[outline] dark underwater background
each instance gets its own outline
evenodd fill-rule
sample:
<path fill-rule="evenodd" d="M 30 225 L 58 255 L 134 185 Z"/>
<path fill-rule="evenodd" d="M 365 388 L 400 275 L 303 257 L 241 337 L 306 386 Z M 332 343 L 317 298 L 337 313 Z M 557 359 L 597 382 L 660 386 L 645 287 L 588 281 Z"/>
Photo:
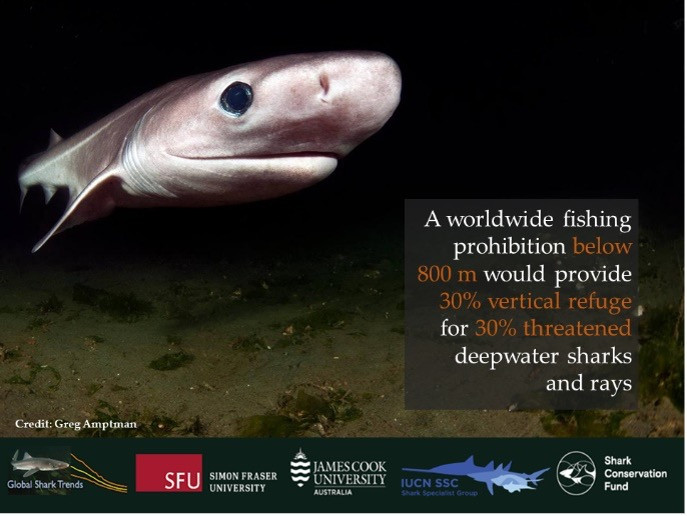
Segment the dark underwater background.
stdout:
<path fill-rule="evenodd" d="M 449 14 L 438 2 L 378 13 L 352 3 L 267 9 L 246 4 L 163 4 L 16 2 L 1 7 L 6 54 L 0 154 L 0 436 L 73 435 L 72 431 L 17 430 L 14 420 L 46 418 L 139 421 L 135 435 L 490 436 L 582 435 L 682 436 L 683 332 L 683 3 L 675 1 L 634 2 L 460 3 Z M 403 404 L 403 200 L 407 198 L 638 198 L 640 210 L 640 301 L 647 309 L 640 330 L 640 409 L 633 413 L 514 411 L 405 411 Z M 330 178 L 302 192 L 270 201 L 208 209 L 123 210 L 59 234 L 35 255 L 29 250 L 63 212 L 65 197 L 59 195 L 45 208 L 40 191 L 32 191 L 20 216 L 17 170 L 22 159 L 46 148 L 50 127 L 66 138 L 138 96 L 173 79 L 281 54 L 366 48 L 385 52 L 397 61 L 403 74 L 402 104 L 387 125 L 343 160 Z"/>

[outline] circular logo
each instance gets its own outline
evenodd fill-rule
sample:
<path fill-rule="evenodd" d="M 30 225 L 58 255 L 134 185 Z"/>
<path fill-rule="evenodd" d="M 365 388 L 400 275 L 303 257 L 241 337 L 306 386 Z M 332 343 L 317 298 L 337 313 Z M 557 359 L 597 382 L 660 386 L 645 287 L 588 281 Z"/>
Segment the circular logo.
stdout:
<path fill-rule="evenodd" d="M 582 495 L 588 492 L 594 484 L 596 479 L 596 467 L 592 459 L 585 453 L 578 451 L 572 451 L 562 457 L 557 466 L 557 480 L 562 490 L 570 495 L 577 496 Z"/>

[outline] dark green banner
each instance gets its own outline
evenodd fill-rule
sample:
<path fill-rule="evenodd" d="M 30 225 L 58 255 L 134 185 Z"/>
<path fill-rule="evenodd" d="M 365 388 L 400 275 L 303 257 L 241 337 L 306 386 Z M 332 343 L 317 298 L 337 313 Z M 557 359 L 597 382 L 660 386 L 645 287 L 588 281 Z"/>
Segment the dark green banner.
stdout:
<path fill-rule="evenodd" d="M 683 512 L 684 506 L 683 439 L 353 439 L 128 439 L 106 440 L 84 439 L 2 439 L 0 453 L 5 459 L 0 495 L 3 512 L 110 512 L 114 511 L 159 512 L 209 511 L 217 512 Z"/>

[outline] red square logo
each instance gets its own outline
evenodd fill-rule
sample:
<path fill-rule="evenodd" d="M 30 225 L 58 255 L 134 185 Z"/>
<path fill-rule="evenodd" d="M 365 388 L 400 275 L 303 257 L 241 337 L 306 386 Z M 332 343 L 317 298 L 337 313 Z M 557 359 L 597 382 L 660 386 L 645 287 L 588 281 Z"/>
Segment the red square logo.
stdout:
<path fill-rule="evenodd" d="M 136 454 L 136 492 L 202 492 L 202 454 Z"/>

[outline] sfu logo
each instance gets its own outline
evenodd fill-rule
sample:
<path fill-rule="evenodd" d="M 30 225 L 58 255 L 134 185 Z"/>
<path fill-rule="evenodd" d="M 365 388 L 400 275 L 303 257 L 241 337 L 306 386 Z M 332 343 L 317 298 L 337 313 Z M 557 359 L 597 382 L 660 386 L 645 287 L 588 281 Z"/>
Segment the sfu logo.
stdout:
<path fill-rule="evenodd" d="M 136 492 L 202 492 L 202 454 L 136 454 Z"/>

